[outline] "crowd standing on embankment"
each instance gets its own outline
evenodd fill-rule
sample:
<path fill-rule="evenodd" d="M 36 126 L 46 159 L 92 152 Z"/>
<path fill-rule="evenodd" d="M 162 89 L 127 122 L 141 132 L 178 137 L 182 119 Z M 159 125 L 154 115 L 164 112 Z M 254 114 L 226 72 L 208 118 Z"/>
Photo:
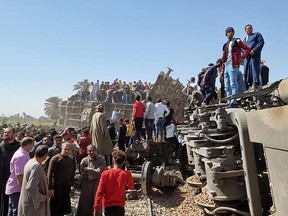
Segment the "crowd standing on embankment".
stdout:
<path fill-rule="evenodd" d="M 132 119 L 124 119 L 119 116 L 110 120 L 103 116 L 104 105 L 98 103 L 90 128 L 75 129 L 71 128 L 60 130 L 44 126 L 15 126 L 1 125 L 0 130 L 0 215 L 34 215 L 69 215 L 71 211 L 70 192 L 75 190 L 74 176 L 77 170 L 82 177 L 81 193 L 77 211 L 77 215 L 99 215 L 101 207 L 106 215 L 124 215 L 125 196 L 124 195 L 125 187 L 133 189 L 133 180 L 130 173 L 125 168 L 127 158 L 124 152 L 129 145 L 142 140 L 150 141 L 173 142 L 176 149 L 181 150 L 175 134 L 175 126 L 173 118 L 174 110 L 165 98 L 154 98 L 156 105 L 148 95 L 151 85 L 146 82 L 136 81 L 127 84 L 116 79 L 111 85 L 107 82 L 101 82 L 91 83 L 90 88 L 82 89 L 81 94 L 82 100 L 99 101 L 104 101 L 104 104 L 111 103 L 133 103 Z M 268 83 L 268 74 L 269 68 L 261 63 L 261 51 L 264 45 L 264 39 L 260 33 L 253 33 L 252 25 L 248 24 L 244 27 L 248 36 L 243 40 L 234 37 L 235 31 L 231 26 L 224 31 L 228 41 L 223 45 L 223 56 L 215 64 L 211 63 L 198 74 L 198 81 L 192 76 L 183 92 L 195 99 L 198 106 L 211 104 L 216 101 L 225 102 L 225 97 L 238 93 L 249 88 L 255 90 Z M 219 75 L 221 85 L 220 92 L 216 89 L 215 81 Z M 228 101 L 231 107 L 237 106 L 236 101 L 232 99 Z M 244 61 L 244 75 L 239 71 L 239 67 Z M 118 127 L 114 127 L 117 121 Z"/>

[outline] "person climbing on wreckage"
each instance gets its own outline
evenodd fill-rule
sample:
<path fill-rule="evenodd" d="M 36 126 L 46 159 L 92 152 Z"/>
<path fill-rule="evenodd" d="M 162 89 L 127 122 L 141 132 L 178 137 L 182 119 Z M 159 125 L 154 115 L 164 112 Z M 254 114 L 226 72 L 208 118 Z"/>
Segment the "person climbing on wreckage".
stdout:
<path fill-rule="evenodd" d="M 201 87 L 204 89 L 205 93 L 205 98 L 203 102 L 202 101 L 202 105 L 209 105 L 213 98 L 217 98 L 217 95 L 215 86 L 216 78 L 218 75 L 218 73 L 217 68 L 221 66 L 222 64 L 222 60 L 220 59 L 218 59 L 215 65 L 211 63 L 209 65 L 206 69 L 206 71 L 203 78 L 201 82 Z"/>

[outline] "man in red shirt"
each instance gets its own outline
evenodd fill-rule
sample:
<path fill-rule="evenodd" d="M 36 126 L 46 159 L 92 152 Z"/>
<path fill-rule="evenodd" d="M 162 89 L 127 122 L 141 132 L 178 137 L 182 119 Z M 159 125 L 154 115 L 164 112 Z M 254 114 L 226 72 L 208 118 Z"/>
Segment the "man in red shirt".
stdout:
<path fill-rule="evenodd" d="M 94 216 L 100 211 L 101 203 L 102 200 L 102 205 L 104 209 L 105 216 L 125 216 L 125 210 L 124 208 L 125 204 L 125 191 L 126 187 L 131 190 L 134 189 L 134 182 L 131 174 L 129 171 L 125 171 L 125 166 L 127 158 L 126 154 L 122 150 L 117 150 L 112 152 L 113 164 L 113 168 L 108 170 L 104 171 L 101 176 L 96 194 L 94 205 Z"/>
<path fill-rule="evenodd" d="M 92 138 L 90 134 L 89 133 L 89 129 L 84 129 L 82 132 L 82 134 L 78 144 L 80 148 L 79 152 L 79 156 L 77 161 L 78 163 L 79 164 L 83 158 L 88 156 L 87 151 L 87 146 L 91 144 L 92 144 Z"/>
<path fill-rule="evenodd" d="M 136 140 L 140 140 L 141 136 L 143 122 L 145 109 L 145 105 L 140 100 L 140 95 L 137 95 L 136 97 L 136 101 L 133 106 L 132 117 L 132 123 L 135 127 L 136 131 Z"/>

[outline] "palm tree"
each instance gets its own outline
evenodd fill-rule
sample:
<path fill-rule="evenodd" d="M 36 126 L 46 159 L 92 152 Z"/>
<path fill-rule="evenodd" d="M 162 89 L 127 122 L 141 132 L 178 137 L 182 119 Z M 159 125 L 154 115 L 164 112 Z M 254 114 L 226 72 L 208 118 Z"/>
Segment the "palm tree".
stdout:
<path fill-rule="evenodd" d="M 62 102 L 62 98 L 56 96 L 48 98 L 44 104 L 44 108 L 45 114 L 51 118 L 51 119 L 55 119 L 55 120 L 59 118 L 60 116 L 60 103 Z"/>
<path fill-rule="evenodd" d="M 27 122 L 26 121 L 27 114 L 24 112 L 22 113 L 23 117 L 23 122 Z"/>
<path fill-rule="evenodd" d="M 82 81 L 80 81 L 76 83 L 73 87 L 73 91 L 79 91 L 77 92 L 81 91 L 86 88 L 89 88 L 90 84 L 91 83 L 87 80 L 89 79 L 85 79 Z"/>

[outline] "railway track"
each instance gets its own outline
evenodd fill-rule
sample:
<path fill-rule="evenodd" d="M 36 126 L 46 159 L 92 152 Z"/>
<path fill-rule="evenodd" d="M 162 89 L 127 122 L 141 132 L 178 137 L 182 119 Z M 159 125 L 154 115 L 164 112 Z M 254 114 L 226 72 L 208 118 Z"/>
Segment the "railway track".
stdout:
<path fill-rule="evenodd" d="M 137 199 L 133 200 L 127 200 L 125 207 L 125 215 L 130 216 L 191 216 L 201 216 L 205 213 L 200 209 L 198 207 L 195 201 L 195 191 L 196 190 L 185 184 L 184 184 L 171 189 L 167 188 L 162 188 L 161 190 L 156 188 L 152 188 L 152 192 L 149 197 L 141 195 Z"/>

